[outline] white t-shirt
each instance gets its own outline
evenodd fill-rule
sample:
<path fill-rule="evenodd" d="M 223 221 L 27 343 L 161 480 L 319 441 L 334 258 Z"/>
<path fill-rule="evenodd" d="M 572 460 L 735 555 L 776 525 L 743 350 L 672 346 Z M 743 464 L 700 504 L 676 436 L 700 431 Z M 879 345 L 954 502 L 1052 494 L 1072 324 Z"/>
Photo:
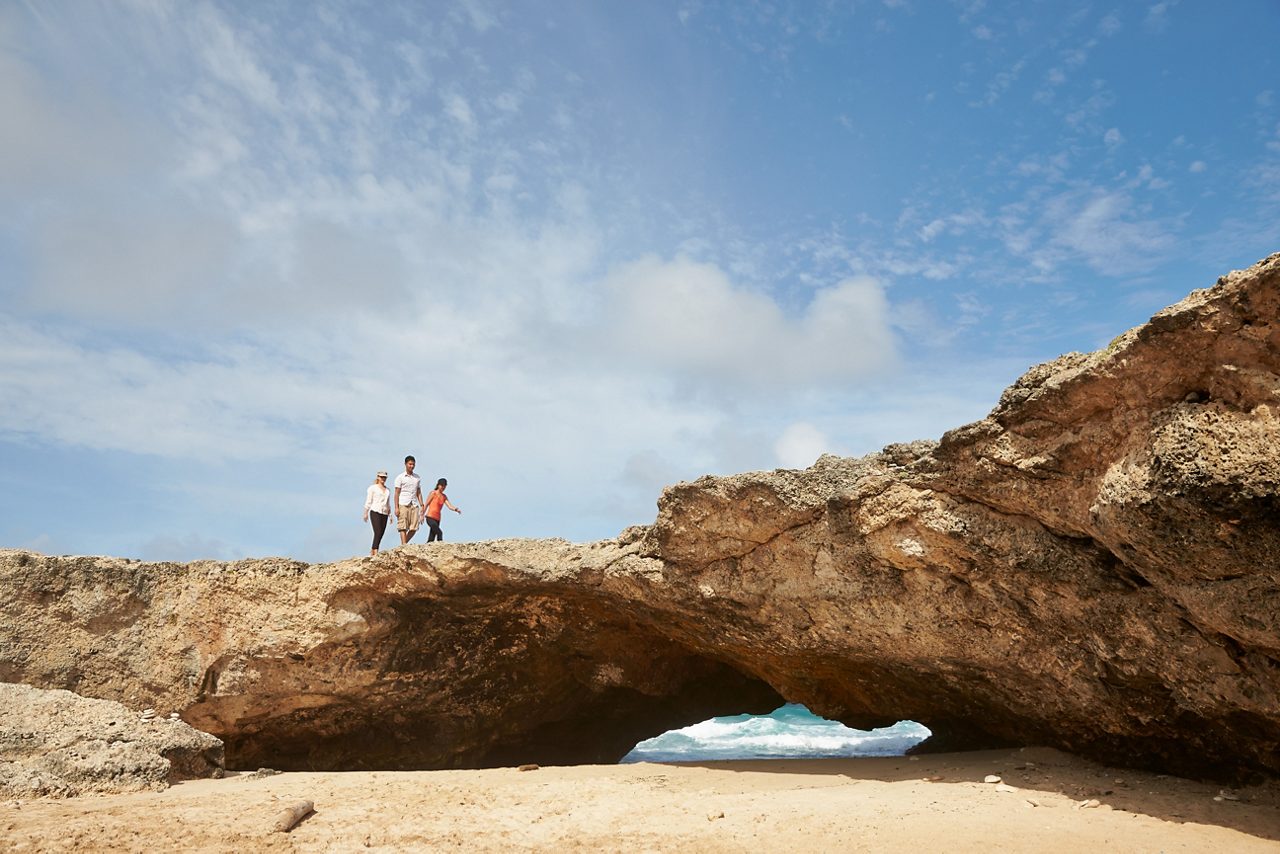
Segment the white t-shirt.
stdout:
<path fill-rule="evenodd" d="M 415 499 L 420 487 L 421 478 L 416 475 L 403 472 L 395 477 L 394 486 L 400 489 L 399 506 L 408 506 L 415 503 Z"/>
<path fill-rule="evenodd" d="M 364 509 L 386 515 L 390 513 L 390 491 L 385 487 L 375 483 L 368 487 Z"/>

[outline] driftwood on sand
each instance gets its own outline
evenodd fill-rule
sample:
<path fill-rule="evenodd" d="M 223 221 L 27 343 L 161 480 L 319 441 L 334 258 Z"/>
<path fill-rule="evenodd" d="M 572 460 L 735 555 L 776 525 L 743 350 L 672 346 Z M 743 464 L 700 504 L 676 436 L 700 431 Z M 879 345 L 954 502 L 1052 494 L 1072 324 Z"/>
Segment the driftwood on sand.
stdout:
<path fill-rule="evenodd" d="M 276 817 L 273 827 L 273 832 L 288 832 L 307 816 L 314 811 L 314 803 L 309 800 L 299 800 L 279 812 Z"/>

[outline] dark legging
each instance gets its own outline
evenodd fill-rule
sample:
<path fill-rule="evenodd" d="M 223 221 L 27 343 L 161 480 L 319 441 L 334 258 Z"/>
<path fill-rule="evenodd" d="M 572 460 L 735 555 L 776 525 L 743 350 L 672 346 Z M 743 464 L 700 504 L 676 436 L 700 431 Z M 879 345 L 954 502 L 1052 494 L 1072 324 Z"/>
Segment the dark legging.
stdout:
<path fill-rule="evenodd" d="M 428 516 L 425 520 L 430 529 L 430 533 L 427 542 L 438 541 L 443 541 L 442 531 L 440 524 L 440 520 Z"/>
<path fill-rule="evenodd" d="M 369 517 L 373 530 L 373 534 L 372 549 L 376 551 L 380 548 L 380 544 L 384 535 L 388 520 L 388 514 L 381 513 L 374 511 L 370 511 Z"/>

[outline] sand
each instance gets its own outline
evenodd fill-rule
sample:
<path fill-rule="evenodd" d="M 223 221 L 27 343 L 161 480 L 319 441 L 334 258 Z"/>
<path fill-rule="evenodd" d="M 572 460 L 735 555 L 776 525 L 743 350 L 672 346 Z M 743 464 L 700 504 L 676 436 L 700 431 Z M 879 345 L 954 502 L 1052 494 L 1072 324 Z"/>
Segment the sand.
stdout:
<path fill-rule="evenodd" d="M 0 803 L 0 849 L 22 851 L 208 851 L 436 851 L 755 851 L 780 848 L 801 851 L 937 851 L 1280 852 L 1280 784 L 1225 790 L 1219 785 L 1098 766 L 1051 749 L 1028 748 L 909 758 L 783 760 L 416 772 L 293 772 L 259 777 L 243 774 L 179 784 L 164 791 Z M 295 801 L 312 800 L 316 810 L 286 834 L 271 830 L 277 815 Z M 1001 784 L 982 782 L 989 773 L 1002 777 Z"/>

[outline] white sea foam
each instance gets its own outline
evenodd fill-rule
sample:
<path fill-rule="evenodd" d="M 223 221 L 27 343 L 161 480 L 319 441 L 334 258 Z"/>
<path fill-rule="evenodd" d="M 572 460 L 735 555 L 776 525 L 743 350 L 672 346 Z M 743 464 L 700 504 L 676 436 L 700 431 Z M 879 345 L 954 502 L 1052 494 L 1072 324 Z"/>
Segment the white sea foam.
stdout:
<path fill-rule="evenodd" d="M 640 742 L 622 761 L 681 761 L 719 759 L 788 758 L 812 758 L 854 756 L 897 756 L 929 736 L 929 729 L 911 721 L 902 721 L 890 727 L 868 731 L 856 730 L 813 715 L 804 706 L 788 704 L 765 716 L 742 716 L 714 718 Z"/>

